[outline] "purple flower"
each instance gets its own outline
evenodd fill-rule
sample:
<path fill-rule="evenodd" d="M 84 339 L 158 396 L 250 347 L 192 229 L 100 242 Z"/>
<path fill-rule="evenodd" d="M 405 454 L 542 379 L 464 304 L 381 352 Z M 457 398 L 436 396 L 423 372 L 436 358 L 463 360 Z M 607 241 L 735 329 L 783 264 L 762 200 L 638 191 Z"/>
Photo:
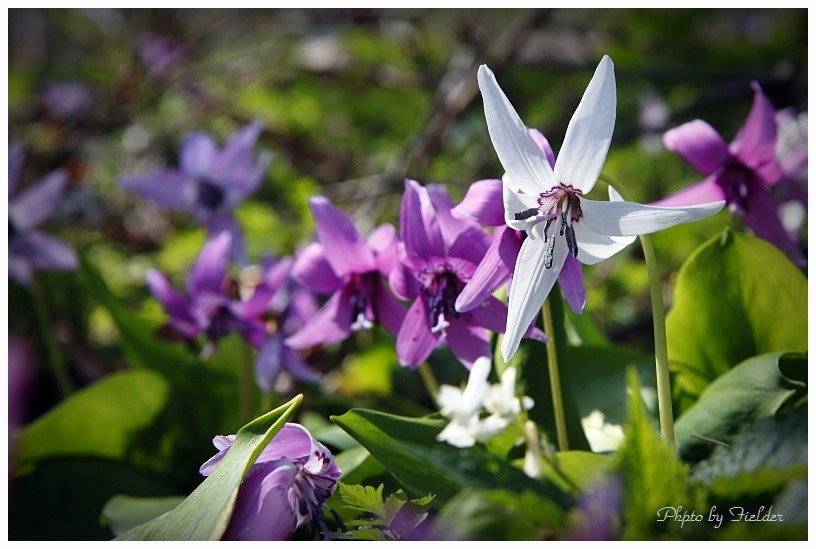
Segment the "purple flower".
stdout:
<path fill-rule="evenodd" d="M 470 312 L 458 312 L 454 305 L 464 286 L 472 277 L 489 246 L 489 237 L 473 221 L 454 218 L 451 212 L 453 205 L 444 188 L 432 185 L 425 188 L 415 181 L 406 180 L 400 215 L 402 241 L 398 248 L 401 267 L 393 270 L 389 280 L 392 288 L 399 297 L 413 302 L 398 333 L 396 347 L 400 364 L 415 367 L 423 363 L 438 345 L 446 343 L 457 358 L 469 369 L 477 358 L 491 355 L 488 331 L 504 332 L 507 310 L 506 306 L 490 295 Z M 546 336 L 539 330 L 529 330 L 527 335 L 542 339 Z"/>
<path fill-rule="evenodd" d="M 23 152 L 22 144 L 12 143 L 9 147 L 9 209 L 8 213 L 9 241 L 9 276 L 21 284 L 28 286 L 32 280 L 32 271 L 37 270 L 55 270 L 68 271 L 76 269 L 78 263 L 75 253 L 63 242 L 35 229 L 53 215 L 61 200 L 65 189 L 67 175 L 64 170 L 53 171 L 35 184 L 17 193 L 16 192 L 22 166 Z"/>
<path fill-rule="evenodd" d="M 161 334 L 169 339 L 182 340 L 193 344 L 199 335 L 204 335 L 206 344 L 201 352 L 202 358 L 211 354 L 220 338 L 231 332 L 238 332 L 249 342 L 258 348 L 264 343 L 266 333 L 264 325 L 247 313 L 246 305 L 236 299 L 236 295 L 230 293 L 230 285 L 227 275 L 231 242 L 230 233 L 222 232 L 206 243 L 187 278 L 187 294 L 176 291 L 166 276 L 155 268 L 147 272 L 146 281 L 150 290 L 171 318 L 161 330 Z"/>
<path fill-rule="evenodd" d="M 621 524 L 622 484 L 617 475 L 607 474 L 589 487 L 581 494 L 571 515 L 566 534 L 564 539 L 571 540 L 596 541 L 615 540 L 619 536 Z"/>
<path fill-rule="evenodd" d="M 309 368 L 300 356 L 284 343 L 285 339 L 303 326 L 317 312 L 317 303 L 311 292 L 295 282 L 290 276 L 294 259 L 288 256 L 276 261 L 268 259 L 265 263 L 265 273 L 262 280 L 242 306 L 242 311 L 244 318 L 260 320 L 267 334 L 266 339 L 260 348 L 255 364 L 255 376 L 259 387 L 266 393 L 271 392 L 279 375 L 285 371 L 297 379 L 308 381 L 316 381 L 321 375 Z"/>
<path fill-rule="evenodd" d="M 184 56 L 184 48 L 180 45 L 169 38 L 165 37 L 153 37 L 146 40 L 142 45 L 139 52 L 142 61 L 150 73 L 157 77 L 168 76 L 180 63 Z"/>
<path fill-rule="evenodd" d="M 165 206 L 189 211 L 198 222 L 205 224 L 212 235 L 225 231 L 232 235 L 232 255 L 236 262 L 244 265 L 248 263 L 243 233 L 234 216 L 233 209 L 257 188 L 270 160 L 269 154 L 263 154 L 255 161 L 253 155 L 253 147 L 262 130 L 261 122 L 255 122 L 232 135 L 220 151 L 211 136 L 200 131 L 190 135 L 182 146 L 179 168 L 121 177 L 119 183 L 125 188 Z"/>
<path fill-rule="evenodd" d="M 769 190 L 783 178 L 783 169 L 776 157 L 776 150 L 778 130 L 773 107 L 757 83 L 753 81 L 754 98 L 752 107 L 744 124 L 733 141 L 728 145 L 718 132 L 706 122 L 697 119 L 667 131 L 662 138 L 666 148 L 679 153 L 696 169 L 707 176 L 704 180 L 654 204 L 662 206 L 684 206 L 724 199 L 732 211 L 741 217 L 757 236 L 770 242 L 787 254 L 796 263 L 803 266 L 805 259 L 797 244 L 783 228 Z"/>
<path fill-rule="evenodd" d="M 224 535 L 223 540 L 284 540 L 300 526 L 314 521 L 325 538 L 330 534 L 323 517 L 323 506 L 334 492 L 341 473 L 330 451 L 312 437 L 306 429 L 299 424 L 287 423 L 273 438 L 259 456 L 240 486 L 232 516 Z M 200 474 L 209 476 L 226 454 L 235 439 L 235 435 L 214 437 L 213 444 L 220 451 L 200 467 Z"/>
<path fill-rule="evenodd" d="M 452 210 L 453 216 L 459 218 L 468 217 L 484 225 L 500 227 L 493 233 L 493 240 L 483 259 L 479 264 L 471 279 L 464 287 L 456 302 L 456 311 L 466 312 L 477 306 L 512 277 L 513 270 L 522 245 L 527 235 L 525 231 L 514 230 L 505 224 L 502 181 L 498 179 L 487 179 L 478 181 L 471 185 L 461 203 Z M 574 256 L 568 255 L 564 266 L 558 276 L 558 281 L 567 302 L 576 314 L 582 314 L 586 301 L 586 294 L 581 263 Z M 555 163 L 555 156 L 548 141 L 538 130 L 530 129 L 530 134 L 549 162 L 552 167 Z"/>
<path fill-rule="evenodd" d="M 293 270 L 294 278 L 317 293 L 333 294 L 326 304 L 292 336 L 286 339 L 285 343 L 295 349 L 336 343 L 343 340 L 353 331 L 370 329 L 377 321 L 394 334 L 398 333 L 405 314 L 404 307 L 389 292 L 383 277 L 388 277 L 396 262 L 396 233 L 392 225 L 386 224 L 380 226 L 365 240 L 348 217 L 323 196 L 310 198 L 309 204 L 315 218 L 319 240 L 303 249 L 296 260 Z"/>
<path fill-rule="evenodd" d="M 82 118 L 89 114 L 93 106 L 93 96 L 89 86 L 83 82 L 61 81 L 52 81 L 45 84 L 39 94 L 39 99 L 47 115 L 63 120 L 74 120 Z"/>

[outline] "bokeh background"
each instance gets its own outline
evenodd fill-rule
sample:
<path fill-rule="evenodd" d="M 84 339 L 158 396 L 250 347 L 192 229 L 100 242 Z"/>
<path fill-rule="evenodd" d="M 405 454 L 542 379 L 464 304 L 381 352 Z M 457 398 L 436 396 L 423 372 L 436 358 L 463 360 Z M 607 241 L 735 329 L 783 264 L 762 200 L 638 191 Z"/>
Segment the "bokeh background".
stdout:
<path fill-rule="evenodd" d="M 257 149 L 272 152 L 272 162 L 258 191 L 236 211 L 245 230 L 251 259 L 291 254 L 314 237 L 307 199 L 321 193 L 353 217 L 363 234 L 382 221 L 397 224 L 404 178 L 443 184 L 457 201 L 475 180 L 501 177 L 502 170 L 488 137 L 475 76 L 479 64 L 487 63 L 527 125 L 543 131 L 557 152 L 569 120 L 601 55 L 610 54 L 616 66 L 618 105 L 616 128 L 605 171 L 625 184 L 640 203 L 653 201 L 702 178 L 682 158 L 663 149 L 660 137 L 665 130 L 695 118 L 705 119 L 730 141 L 743 122 L 752 102 L 751 80 L 759 82 L 775 107 L 807 111 L 807 11 L 803 9 L 538 9 L 534 10 L 304 9 L 259 10 L 10 9 L 8 36 L 9 139 L 26 145 L 22 187 L 63 166 L 70 170 L 70 189 L 47 228 L 81 252 L 96 267 L 113 295 L 128 309 L 159 325 L 165 315 L 144 286 L 145 271 L 158 266 L 180 284 L 207 236 L 186 214 L 170 211 L 119 189 L 116 177 L 177 164 L 178 150 L 188 132 L 209 131 L 220 142 L 253 119 L 265 124 Z M 9 281 L 9 332 L 30 341 L 36 366 L 46 352 L 31 300 L 42 300 L 75 388 L 129 367 L 117 324 L 103 301 L 77 273 L 44 273 L 36 295 Z M 341 413 L 353 403 L 412 413 L 422 413 L 430 404 L 416 375 L 400 369 L 385 337 L 365 350 L 358 340 L 311 354 L 310 363 L 327 374 L 310 401 L 322 414 Z M 652 343 L 647 277 L 638 245 L 585 271 L 588 294 L 585 315 L 597 329 L 594 338 L 649 353 Z M 75 491 L 76 485 L 53 480 L 73 476 L 86 480 L 91 471 L 61 463 L 49 480 L 13 491 L 11 528 L 17 537 L 107 537 L 105 528 L 80 522 L 63 508 L 52 535 L 35 524 L 49 517 L 30 514 L 32 493 Z M 713 218 L 660 233 L 654 236 L 667 302 L 670 307 L 672 276 L 694 248 L 729 224 L 741 227 L 725 210 Z M 208 457 L 213 425 L 200 425 L 201 437 L 189 445 L 183 472 L 164 470 L 158 492 L 185 493 L 199 482 L 196 465 Z M 10 393 L 27 423 L 45 414 L 60 399 L 49 378 L 37 369 L 25 380 L 27 389 Z M 459 380 L 461 371 L 441 366 L 438 377 Z"/>

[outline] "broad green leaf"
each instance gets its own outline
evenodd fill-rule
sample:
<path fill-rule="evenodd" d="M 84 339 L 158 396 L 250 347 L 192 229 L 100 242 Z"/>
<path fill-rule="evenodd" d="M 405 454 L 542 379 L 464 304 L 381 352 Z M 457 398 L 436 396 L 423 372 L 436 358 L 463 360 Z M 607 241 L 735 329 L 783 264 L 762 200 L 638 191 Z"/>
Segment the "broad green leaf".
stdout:
<path fill-rule="evenodd" d="M 108 500 L 101 512 L 101 520 L 111 531 L 115 536 L 120 535 L 128 530 L 163 514 L 175 508 L 184 500 L 186 496 L 148 497 L 136 497 L 119 494 Z"/>
<path fill-rule="evenodd" d="M 435 505 L 440 507 L 465 487 L 502 488 L 521 491 L 527 489 L 551 498 L 560 505 L 566 504 L 569 498 L 549 482 L 530 479 L 520 470 L 494 455 L 481 445 L 461 449 L 436 440 L 436 436 L 445 425 L 445 420 L 405 418 L 370 410 L 354 409 L 341 416 L 335 416 L 331 419 L 361 443 L 409 493 L 421 497 L 431 493 L 436 494 Z"/>
<path fill-rule="evenodd" d="M 673 449 L 661 439 L 644 407 L 639 389 L 640 385 L 635 369 L 630 367 L 627 374 L 629 394 L 629 420 L 625 428 L 626 439 L 616 453 L 616 465 L 624 483 L 624 523 L 623 540 L 655 539 L 659 530 L 669 530 L 660 536 L 682 537 L 677 522 L 656 522 L 657 512 L 666 506 L 690 509 L 702 507 L 694 499 L 695 495 L 689 485 L 687 467 L 679 461 Z"/>
<path fill-rule="evenodd" d="M 34 466 L 38 461 L 48 457 L 80 455 L 119 459 L 140 464 L 150 456 L 134 455 L 136 442 L 154 423 L 167 405 L 169 390 L 166 380 L 148 371 L 130 371 L 111 374 L 82 390 L 75 393 L 25 428 L 18 441 L 18 473 L 22 473 Z"/>
<path fill-rule="evenodd" d="M 371 486 L 351 485 L 341 482 L 338 487 L 340 496 L 347 506 L 383 517 L 386 515 L 385 509 L 382 496 L 383 486 L 381 483 L 377 489 Z"/>
<path fill-rule="evenodd" d="M 241 482 L 262 451 L 300 405 L 303 396 L 298 395 L 288 403 L 252 421 L 239 430 L 230 449 L 211 475 L 206 478 L 196 490 L 174 509 L 117 537 L 122 540 L 219 540 L 227 527 Z"/>
<path fill-rule="evenodd" d="M 807 351 L 807 279 L 797 267 L 779 250 L 764 240 L 726 230 L 723 234 L 708 241 L 694 252 L 680 270 L 675 288 L 672 307 L 667 317 L 668 352 L 675 377 L 675 391 L 679 398 L 679 412 L 684 409 L 700 395 L 706 385 L 739 363 L 753 356 L 780 351 Z"/>
<path fill-rule="evenodd" d="M 807 372 L 807 356 L 799 353 L 771 353 L 748 359 L 722 375 L 707 386 L 696 401 L 678 420 L 675 425 L 677 443 L 684 459 L 697 460 L 705 456 L 714 448 L 714 444 L 705 440 L 701 440 L 700 436 L 727 443 L 741 426 L 775 413 L 794 395 L 805 390 L 804 383 L 786 378 L 781 371 L 781 365 L 784 361 L 789 374 L 795 376 L 797 371 Z"/>

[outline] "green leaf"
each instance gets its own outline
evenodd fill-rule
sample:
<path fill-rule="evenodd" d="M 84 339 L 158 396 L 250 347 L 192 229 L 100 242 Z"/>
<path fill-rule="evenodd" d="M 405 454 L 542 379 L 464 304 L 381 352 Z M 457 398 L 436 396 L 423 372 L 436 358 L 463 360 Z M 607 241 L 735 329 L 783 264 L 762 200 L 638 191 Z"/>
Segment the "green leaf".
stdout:
<path fill-rule="evenodd" d="M 688 460 L 698 460 L 709 454 L 714 447 L 712 443 L 697 437 L 701 436 L 727 443 L 741 426 L 766 416 L 774 414 L 798 392 L 805 392 L 804 384 L 787 378 L 781 372 L 783 362 L 788 375 L 803 376 L 807 369 L 807 356 L 799 353 L 771 353 L 747 359 L 719 377 L 706 387 L 697 400 L 678 420 L 675 425 L 676 438 L 682 456 Z"/>
<path fill-rule="evenodd" d="M 156 420 L 167 404 L 169 392 L 167 383 L 163 378 L 148 371 L 131 371 L 111 374 L 82 390 L 75 393 L 25 428 L 19 437 L 18 473 L 24 473 L 45 457 L 86 455 L 131 461 L 135 464 L 144 464 L 150 457 L 136 454 L 135 442 Z"/>
<path fill-rule="evenodd" d="M 386 513 L 382 497 L 383 485 L 381 484 L 376 489 L 371 486 L 350 485 L 340 482 L 339 489 L 340 496 L 347 505 L 345 506 L 367 512 L 369 512 L 381 517 L 385 517 Z"/>
<path fill-rule="evenodd" d="M 671 310 L 667 316 L 668 351 L 675 378 L 675 391 L 679 397 L 679 412 L 683 410 L 701 394 L 706 385 L 739 363 L 753 356 L 780 351 L 807 351 L 807 279 L 797 267 L 779 250 L 764 240 L 726 230 L 723 234 L 708 241 L 695 251 L 679 271 Z"/>
<path fill-rule="evenodd" d="M 119 494 L 110 499 L 102 509 L 101 516 L 102 523 L 107 525 L 115 536 L 120 535 L 128 530 L 163 514 L 175 508 L 184 500 L 186 496 L 148 497 L 136 497 Z"/>
<path fill-rule="evenodd" d="M 262 451 L 300 405 L 303 396 L 299 395 L 289 402 L 247 424 L 239 430 L 230 449 L 215 469 L 196 490 L 174 509 L 117 537 L 122 540 L 217 540 L 221 538 L 229 522 L 239 487 L 243 479 Z"/>
<path fill-rule="evenodd" d="M 564 521 L 564 511 L 552 501 L 531 490 L 482 490 L 466 488 L 447 503 L 436 516 L 431 527 L 430 539 L 441 540 L 478 540 L 524 541 L 552 539 L 556 536 Z"/>
<path fill-rule="evenodd" d="M 630 540 L 655 539 L 658 528 L 667 528 L 672 536 L 680 536 L 679 527 L 676 522 L 656 522 L 657 511 L 665 507 L 684 507 L 688 509 L 700 508 L 688 483 L 688 472 L 686 466 L 677 459 L 673 448 L 660 439 L 650 417 L 646 414 L 640 394 L 640 384 L 635 370 L 631 367 L 628 371 L 629 405 L 629 421 L 625 428 L 626 439 L 616 453 L 616 464 L 624 482 L 626 496 L 624 500 L 624 526 L 623 539 Z"/>
<path fill-rule="evenodd" d="M 521 491 L 525 489 L 532 490 L 551 498 L 559 504 L 566 505 L 569 498 L 549 482 L 531 479 L 518 469 L 494 455 L 481 445 L 460 449 L 436 440 L 436 436 L 445 425 L 444 420 L 406 418 L 364 409 L 354 409 L 341 416 L 335 416 L 331 419 L 361 443 L 409 493 L 420 496 L 432 493 L 436 495 L 435 506 L 441 506 L 465 487 L 502 488 Z"/>
<path fill-rule="evenodd" d="M 555 466 L 546 459 L 542 460 L 542 474 L 564 490 L 569 491 L 574 486 L 583 489 L 591 485 L 612 468 L 614 457 L 585 451 L 565 451 L 554 453 Z"/>

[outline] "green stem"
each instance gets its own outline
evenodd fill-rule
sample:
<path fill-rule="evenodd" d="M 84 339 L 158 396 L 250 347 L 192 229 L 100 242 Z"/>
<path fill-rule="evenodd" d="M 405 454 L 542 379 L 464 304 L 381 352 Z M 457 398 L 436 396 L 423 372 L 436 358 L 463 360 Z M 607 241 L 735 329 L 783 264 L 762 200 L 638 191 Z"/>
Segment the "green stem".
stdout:
<path fill-rule="evenodd" d="M 648 274 L 652 309 L 655 346 L 656 376 L 658 405 L 661 434 L 665 442 L 673 447 L 675 438 L 674 431 L 670 380 L 664 307 L 660 277 L 653 245 L 649 235 L 639 235 Z M 599 179 L 615 189 L 626 201 L 633 201 L 632 197 L 624 187 L 616 180 L 608 175 L 602 174 Z"/>
<path fill-rule="evenodd" d="M 551 337 L 546 344 L 546 350 L 548 365 L 552 399 L 558 445 L 560 451 L 565 451 L 569 449 L 564 409 L 558 365 L 554 326 L 549 298 L 544 303 L 542 309 L 542 314 L 544 326 L 544 331 Z"/>
<path fill-rule="evenodd" d="M 32 299 L 35 313 L 45 346 L 47 358 L 46 362 L 53 378 L 62 398 L 69 396 L 73 391 L 73 387 L 64 362 L 56 341 L 53 330 L 48 320 L 49 316 L 46 309 L 45 298 L 39 284 L 39 279 L 35 277 L 32 290 Z"/>
<path fill-rule="evenodd" d="M 244 425 L 252 419 L 251 414 L 251 394 L 253 370 L 252 357 L 252 348 L 246 341 L 242 341 L 242 354 L 241 369 L 239 383 L 239 414 L 241 425 Z"/>
<path fill-rule="evenodd" d="M 439 391 L 439 385 L 434 375 L 427 362 L 423 362 L 418 369 L 423 382 L 434 403 L 436 403 L 436 398 Z"/>

